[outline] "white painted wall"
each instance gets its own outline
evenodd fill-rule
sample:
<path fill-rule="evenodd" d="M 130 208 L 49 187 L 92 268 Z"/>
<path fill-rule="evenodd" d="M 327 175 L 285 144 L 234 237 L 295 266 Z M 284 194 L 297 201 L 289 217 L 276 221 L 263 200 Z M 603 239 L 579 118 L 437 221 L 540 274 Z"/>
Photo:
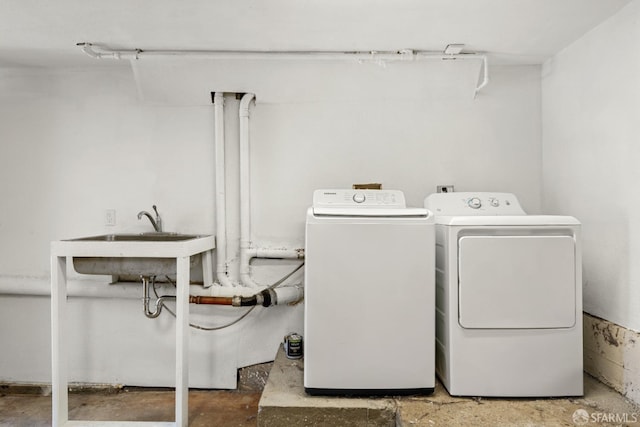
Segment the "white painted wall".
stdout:
<path fill-rule="evenodd" d="M 544 211 L 574 215 L 582 221 L 584 241 L 584 311 L 640 332 L 640 193 L 638 187 L 640 180 L 640 145 L 637 138 L 640 132 L 640 2 L 635 0 L 617 14 L 565 49 L 545 64 L 542 78 Z"/>
<path fill-rule="evenodd" d="M 114 65 L 100 70 L 2 70 L 0 105 L 0 339 L 5 344 L 0 362 L 0 380 L 46 382 L 51 378 L 48 363 L 49 315 L 46 297 L 2 295 L 8 289 L 23 288 L 25 293 L 48 288 L 50 240 L 111 232 L 148 231 L 151 225 L 136 219 L 136 213 L 157 203 L 167 230 L 214 234 L 213 106 L 209 105 L 139 102 L 130 69 Z M 306 70 L 315 94 L 327 96 L 277 100 L 277 88 L 256 69 L 246 75 L 259 94 L 267 89 L 275 98 L 251 107 L 254 242 L 300 246 L 304 240 L 304 215 L 314 189 L 325 187 L 347 187 L 356 182 L 382 182 L 384 187 L 405 190 L 409 204 L 417 206 L 439 184 L 454 184 L 458 190 L 491 190 L 517 193 L 527 212 L 538 213 L 541 207 L 540 70 L 537 66 L 493 67 L 491 84 L 474 100 L 467 96 L 373 96 L 363 100 L 347 98 L 341 85 L 325 80 L 327 69 Z M 144 362 L 158 354 L 158 360 L 172 360 L 172 319 L 163 314 L 158 321 L 142 316 L 137 285 L 117 290 L 101 277 L 82 283 L 74 276 L 74 286 L 113 289 L 114 298 L 73 298 L 72 323 L 79 325 L 74 344 L 80 348 L 71 373 L 74 380 L 149 385 L 172 385 L 171 363 Z M 192 385 L 203 387 L 234 387 L 236 367 L 269 360 L 285 332 L 302 329 L 302 309 L 284 306 L 260 310 L 233 329 L 220 333 L 194 332 Z M 279 269 L 276 261 L 256 263 L 256 279 L 266 284 L 295 264 L 290 262 Z M 234 317 L 227 311 L 198 307 L 195 320 L 209 324 Z M 358 92 L 375 94 L 379 83 L 374 76 L 364 75 L 358 82 Z M 175 91 L 189 75 L 166 76 L 165 85 Z M 117 209 L 117 226 L 104 227 L 104 210 Z M 208 90 L 225 90 L 224 81 L 214 80 Z M 233 171 L 234 149 L 227 150 Z M 331 75 L 340 76 L 340 69 L 331 69 Z"/>

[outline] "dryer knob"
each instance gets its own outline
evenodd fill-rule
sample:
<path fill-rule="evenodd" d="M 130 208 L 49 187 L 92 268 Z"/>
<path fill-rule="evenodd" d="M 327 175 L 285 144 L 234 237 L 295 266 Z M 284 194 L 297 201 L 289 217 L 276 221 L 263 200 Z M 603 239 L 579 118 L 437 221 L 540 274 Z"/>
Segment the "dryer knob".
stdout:
<path fill-rule="evenodd" d="M 499 207 L 499 203 L 500 204 L 498 199 L 491 199 L 490 202 L 491 206 L 495 207 Z"/>
<path fill-rule="evenodd" d="M 362 193 L 355 193 L 353 196 L 353 201 L 357 203 L 363 203 L 366 199 L 365 195 Z"/>
<path fill-rule="evenodd" d="M 470 208 L 474 209 L 478 209 L 480 208 L 482 204 L 480 199 L 478 197 L 474 197 L 470 199 L 469 199 L 467 203 Z"/>

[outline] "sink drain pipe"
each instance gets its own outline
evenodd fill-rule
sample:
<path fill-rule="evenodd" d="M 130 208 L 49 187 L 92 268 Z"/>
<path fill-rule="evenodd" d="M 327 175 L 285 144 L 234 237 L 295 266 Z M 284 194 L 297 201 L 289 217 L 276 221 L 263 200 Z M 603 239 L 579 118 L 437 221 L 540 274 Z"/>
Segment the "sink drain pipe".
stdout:
<path fill-rule="evenodd" d="M 165 299 L 175 299 L 175 296 L 168 296 L 164 295 L 157 298 L 155 302 L 155 309 L 152 313 L 149 308 L 150 301 L 149 290 L 149 283 L 155 284 L 155 276 L 141 276 L 143 287 L 143 299 L 144 313 L 146 317 L 151 318 L 157 318 L 161 314 Z"/>
<path fill-rule="evenodd" d="M 298 302 L 303 298 L 303 291 L 301 287 L 297 286 L 289 286 L 275 289 L 268 288 L 248 297 L 239 296 L 227 297 L 196 296 L 190 295 L 189 302 L 195 304 L 222 305 L 230 305 L 236 307 L 244 307 L 261 305 L 266 308 L 275 305 L 291 304 Z"/>
<path fill-rule="evenodd" d="M 189 303 L 194 304 L 219 305 L 227 305 L 237 307 L 245 307 L 261 305 L 264 307 L 287 304 L 294 304 L 302 300 L 304 294 L 301 286 L 289 286 L 275 289 L 268 288 L 248 297 L 239 296 L 227 297 L 199 296 L 189 295 Z M 146 317 L 153 319 L 157 318 L 161 313 L 164 306 L 164 302 L 169 299 L 173 300 L 176 297 L 172 295 L 164 295 L 157 298 L 155 302 L 155 307 L 154 312 L 150 310 L 149 284 L 155 283 L 155 276 L 143 276 L 141 278 L 143 285 L 143 301 L 144 313 Z"/>
<path fill-rule="evenodd" d="M 269 307 L 275 305 L 289 304 L 294 305 L 302 301 L 304 294 L 304 287 L 300 284 L 279 287 L 283 283 L 304 266 L 303 262 L 292 271 L 270 286 L 252 295 L 248 296 L 235 295 L 230 297 L 219 296 L 189 295 L 189 303 L 196 304 L 219 305 L 228 305 L 236 307 L 246 307 L 262 305 L 264 307 Z M 172 299 L 176 299 L 175 295 L 166 295 L 158 296 L 156 293 L 155 310 L 151 311 L 149 308 L 150 303 L 149 286 L 149 282 L 154 288 L 155 294 L 155 276 L 146 276 L 140 275 L 143 286 L 143 303 L 145 316 L 149 318 L 156 318 L 161 314 L 165 300 Z"/>
<path fill-rule="evenodd" d="M 283 283 L 304 266 L 303 262 L 292 271 L 270 286 L 252 295 L 248 296 L 235 295 L 230 297 L 198 296 L 189 296 L 189 303 L 200 304 L 227 305 L 231 305 L 235 307 L 241 307 L 262 305 L 264 307 L 269 307 L 274 305 L 291 304 L 295 304 L 301 301 L 304 296 L 304 289 L 302 285 L 285 286 L 279 287 Z"/>

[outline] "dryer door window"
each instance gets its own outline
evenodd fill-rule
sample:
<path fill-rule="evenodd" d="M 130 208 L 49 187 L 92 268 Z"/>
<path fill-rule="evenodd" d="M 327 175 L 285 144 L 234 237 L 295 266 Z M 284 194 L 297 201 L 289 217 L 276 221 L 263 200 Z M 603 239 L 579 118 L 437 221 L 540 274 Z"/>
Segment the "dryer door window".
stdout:
<path fill-rule="evenodd" d="M 459 308 L 459 323 L 463 328 L 500 329 L 524 329 L 572 327 L 575 323 L 576 292 L 575 273 L 575 244 L 572 236 L 464 236 L 458 240 Z"/>

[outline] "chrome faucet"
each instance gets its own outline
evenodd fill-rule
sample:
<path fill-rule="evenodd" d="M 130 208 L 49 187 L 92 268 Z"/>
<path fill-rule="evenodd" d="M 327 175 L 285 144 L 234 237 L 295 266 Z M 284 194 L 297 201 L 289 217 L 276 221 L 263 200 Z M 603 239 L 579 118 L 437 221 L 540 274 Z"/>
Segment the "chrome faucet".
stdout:
<path fill-rule="evenodd" d="M 156 205 L 152 206 L 156 216 L 155 221 L 154 219 L 150 213 L 146 211 L 140 211 L 137 216 L 139 221 L 144 216 L 146 216 L 150 221 L 156 232 L 162 232 L 162 221 L 157 209 Z"/>

